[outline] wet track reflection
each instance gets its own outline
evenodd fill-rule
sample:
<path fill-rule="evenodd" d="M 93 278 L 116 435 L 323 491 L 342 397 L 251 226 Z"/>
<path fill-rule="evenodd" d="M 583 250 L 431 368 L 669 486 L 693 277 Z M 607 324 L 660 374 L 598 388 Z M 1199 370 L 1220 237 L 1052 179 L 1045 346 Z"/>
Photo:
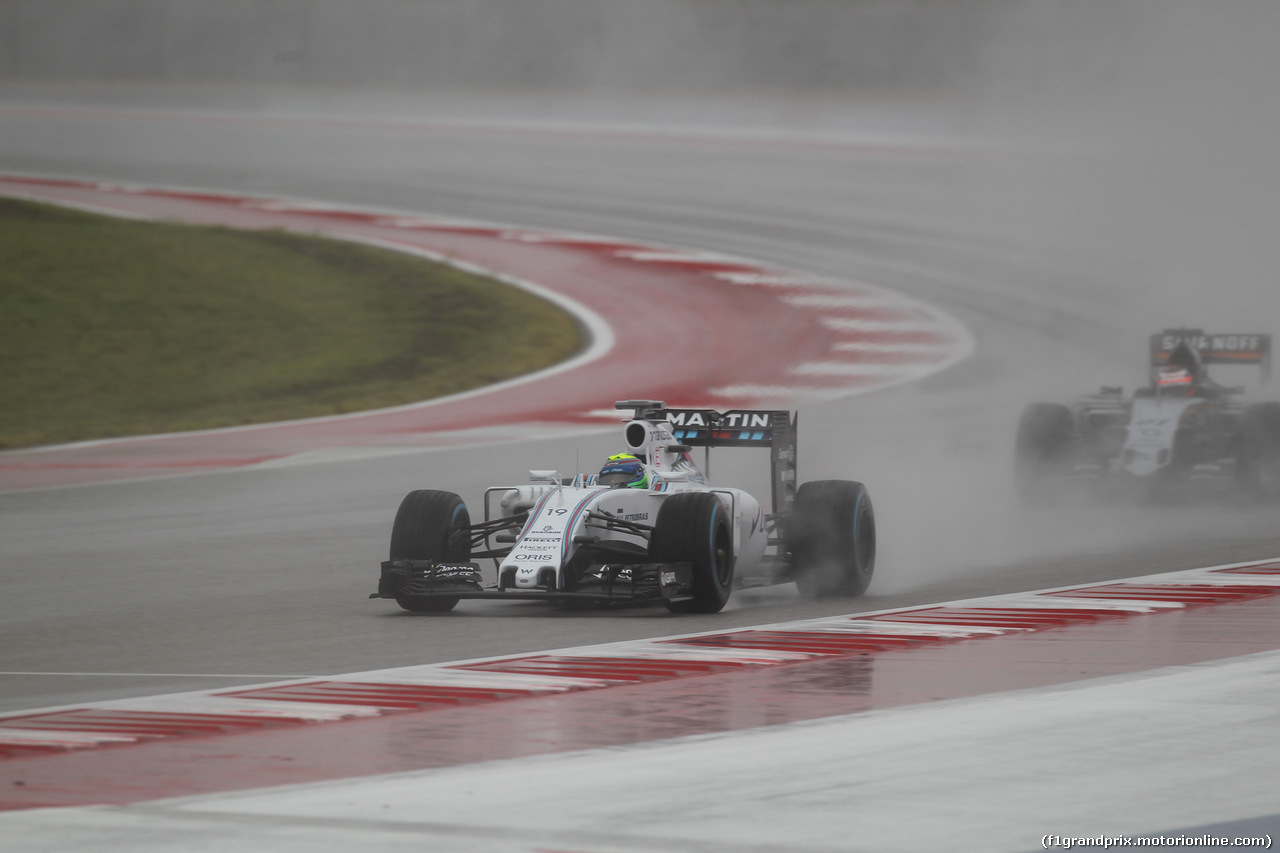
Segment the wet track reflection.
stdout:
<path fill-rule="evenodd" d="M 1088 612 L 1072 624 L 968 638 L 924 637 L 907 647 L 848 653 L 830 651 L 815 659 L 764 666 L 711 666 L 643 658 L 529 656 L 460 667 L 486 672 L 550 672 L 567 664 L 569 676 L 613 674 L 610 686 L 539 697 L 497 693 L 441 703 L 418 699 L 397 708 L 374 683 L 359 688 L 379 695 L 384 715 L 329 725 L 257 726 L 245 733 L 153 741 L 58 754 L 14 752 L 0 764 L 0 808 L 134 802 L 161 797 L 414 770 L 728 732 L 1012 690 L 1039 687 L 1269 651 L 1280 645 L 1280 596 L 1277 587 L 1220 586 L 1212 604 L 1190 585 L 1183 594 L 1190 606 L 1142 615 Z M 241 697 L 281 698 L 281 689 L 236 692 Z M 1050 609 L 1041 626 L 1062 623 Z M 701 638 L 730 640 L 744 634 L 730 633 Z M 1136 594 L 1129 588 L 1114 588 L 1112 596 Z M 699 638 L 669 642 L 692 648 Z M 910 611 L 923 619 L 934 610 Z M 901 621 L 901 612 L 880 618 Z"/>

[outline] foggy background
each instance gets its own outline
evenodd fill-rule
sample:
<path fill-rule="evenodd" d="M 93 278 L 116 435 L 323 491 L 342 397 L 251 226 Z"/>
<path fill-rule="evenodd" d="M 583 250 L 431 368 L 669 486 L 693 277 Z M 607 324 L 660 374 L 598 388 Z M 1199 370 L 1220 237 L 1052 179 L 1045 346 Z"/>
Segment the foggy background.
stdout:
<path fill-rule="evenodd" d="M 563 118 L 590 110 L 616 121 L 653 121 L 654 101 L 668 104 L 662 120 L 697 124 L 724 118 L 796 130 L 837 128 L 945 134 L 990 145 L 985 158 L 968 158 L 963 175 L 931 209 L 956 236 L 998 240 L 1037 255 L 1063 258 L 1076 279 L 1058 289 L 1065 298 L 1105 299 L 1145 331 L 1173 323 L 1267 332 L 1256 323 L 1280 312 L 1271 282 L 1279 266 L 1280 187 L 1273 144 L 1280 126 L 1280 64 L 1274 48 L 1280 13 L 1268 0 L 678 0 L 229 0 L 0 0 L 0 83 L 16 98 L 98 97 L 114 101 L 155 98 L 154 84 L 170 87 L 169 104 L 269 104 L 271 108 L 369 107 L 380 96 L 395 98 L 390 109 L 440 116 L 479 112 Z"/>
<path fill-rule="evenodd" d="M 995 35 L 997 17 L 1008 2 L 955 3 L 948 0 L 623 0 L 359 0 L 8 0 L 0 5 L 7 37 L 0 69 L 13 79 L 167 80 L 412 88 L 498 87 L 630 90 L 699 87 L 743 89 L 942 86 L 973 70 L 982 46 Z"/>

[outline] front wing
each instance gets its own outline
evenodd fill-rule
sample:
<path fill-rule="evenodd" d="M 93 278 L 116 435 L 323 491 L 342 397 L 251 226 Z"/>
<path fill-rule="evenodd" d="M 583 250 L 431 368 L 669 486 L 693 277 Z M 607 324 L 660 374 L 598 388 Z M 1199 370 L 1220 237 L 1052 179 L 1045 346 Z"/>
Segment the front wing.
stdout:
<path fill-rule="evenodd" d="M 501 588 L 495 584 L 484 585 L 479 564 L 442 564 L 431 561 L 397 559 L 382 562 L 378 591 L 369 598 L 424 600 L 435 599 L 490 599 L 569 602 L 573 601 L 615 605 L 663 604 L 691 599 L 692 564 L 688 562 L 608 564 L 590 566 L 572 589 L 551 589 L 544 587 L 529 589 Z"/>

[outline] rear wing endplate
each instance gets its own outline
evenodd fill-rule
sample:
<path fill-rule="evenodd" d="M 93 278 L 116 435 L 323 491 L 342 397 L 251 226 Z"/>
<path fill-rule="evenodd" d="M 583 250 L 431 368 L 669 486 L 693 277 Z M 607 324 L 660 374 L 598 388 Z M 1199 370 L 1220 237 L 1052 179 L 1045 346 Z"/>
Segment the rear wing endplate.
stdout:
<path fill-rule="evenodd" d="M 1200 360 L 1204 365 L 1221 364 L 1259 365 L 1265 379 L 1269 379 L 1271 370 L 1271 334 L 1261 333 L 1206 334 L 1203 330 L 1191 328 L 1175 329 L 1167 329 L 1150 337 L 1150 366 L 1153 372 L 1169 361 L 1173 351 L 1179 344 L 1184 343 L 1198 354 Z"/>

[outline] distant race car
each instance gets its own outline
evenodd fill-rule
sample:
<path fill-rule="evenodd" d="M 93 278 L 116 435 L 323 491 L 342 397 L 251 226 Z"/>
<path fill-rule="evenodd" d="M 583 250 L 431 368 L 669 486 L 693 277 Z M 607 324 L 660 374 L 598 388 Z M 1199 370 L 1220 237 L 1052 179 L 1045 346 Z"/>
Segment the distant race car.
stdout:
<path fill-rule="evenodd" d="M 635 413 L 622 432 L 628 452 L 611 457 L 600 472 L 562 479 L 557 471 L 530 470 L 531 485 L 491 487 L 484 494 L 484 521 L 473 524 L 468 507 L 455 492 L 417 489 L 403 499 L 393 524 L 389 560 L 382 563 L 378 591 L 369 597 L 394 599 L 403 609 L 418 612 L 448 612 L 462 599 L 541 600 L 609 605 L 662 604 L 672 611 L 714 613 L 724 608 L 733 589 L 796 582 L 803 593 L 821 596 L 862 595 L 872 578 L 876 547 L 873 505 L 863 484 L 841 480 L 813 481 L 796 487 L 796 418 L 788 411 L 668 409 L 661 401 L 624 401 L 615 406 Z M 771 451 L 772 513 L 742 489 L 711 486 L 689 455 L 694 447 L 717 447 L 752 447 Z M 493 559 L 497 581 L 486 584 L 478 559 Z"/>
<path fill-rule="evenodd" d="M 1244 388 L 1219 386 L 1206 375 L 1208 364 L 1257 365 L 1269 377 L 1272 338 L 1267 334 L 1205 334 L 1201 329 L 1165 329 L 1150 338 L 1150 384 L 1124 400 L 1121 387 L 1107 387 L 1070 405 L 1034 402 L 1022 412 L 1016 439 L 1016 474 L 1020 493 L 1027 498 L 1044 497 L 1070 486 L 1087 487 L 1095 494 L 1118 493 L 1154 497 L 1188 496 L 1192 494 L 1233 493 L 1255 498 L 1274 499 L 1280 495 L 1280 402 L 1245 403 L 1241 398 Z"/>

